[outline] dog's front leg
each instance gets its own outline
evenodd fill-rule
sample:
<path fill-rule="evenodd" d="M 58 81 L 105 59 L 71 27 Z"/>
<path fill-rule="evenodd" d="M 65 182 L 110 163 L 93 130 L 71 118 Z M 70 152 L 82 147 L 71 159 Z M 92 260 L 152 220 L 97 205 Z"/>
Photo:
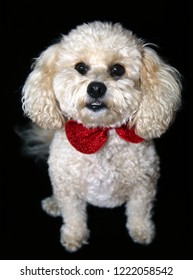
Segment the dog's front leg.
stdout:
<path fill-rule="evenodd" d="M 89 231 L 87 228 L 87 219 L 86 206 L 86 202 L 75 196 L 69 196 L 62 199 L 58 199 L 58 202 L 64 223 L 61 228 L 61 243 L 68 251 L 73 252 L 79 249 L 82 245 L 87 243 L 87 240 L 89 236 Z"/>
<path fill-rule="evenodd" d="M 151 211 L 152 209 L 154 199 L 156 192 L 154 188 L 147 188 L 143 186 L 139 187 L 134 188 L 129 199 L 129 200 L 126 205 L 127 224 L 126 225 L 128 229 L 129 233 L 135 243 L 136 242 L 142 244 L 147 244 L 151 243 L 152 239 L 154 238 L 155 232 L 155 227 L 151 217 L 152 215 Z"/>

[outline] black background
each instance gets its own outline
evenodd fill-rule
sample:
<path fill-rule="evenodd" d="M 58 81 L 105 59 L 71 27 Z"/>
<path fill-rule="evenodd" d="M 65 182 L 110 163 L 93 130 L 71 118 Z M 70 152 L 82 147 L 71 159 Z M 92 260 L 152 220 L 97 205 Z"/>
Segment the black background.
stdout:
<path fill-rule="evenodd" d="M 192 55 L 191 36 L 192 36 L 190 6 L 190 1 L 135 1 L 95 2 L 91 1 L 87 4 L 81 1 L 66 4 L 65 1 L 41 4 L 30 1 L 14 5 L 7 1 L 3 14 L 4 14 L 2 39 L 1 44 L 4 49 L 1 53 L 2 59 L 5 63 L 1 70 L 3 75 L 1 84 L 3 88 L 1 99 L 1 139 L 3 143 L 1 147 L 1 156 L 2 160 L 1 207 L 3 207 L 0 230 L 3 235 L 1 239 L 0 259 L 7 259 L 111 259 L 192 259 L 192 240 L 191 225 L 193 220 L 192 209 L 192 172 L 191 168 L 192 152 L 192 116 L 191 111 L 192 91 L 190 71 Z M 16 125 L 25 125 L 29 121 L 24 117 L 21 107 L 21 89 L 30 70 L 32 59 L 51 44 L 63 33 L 67 33 L 78 24 L 93 20 L 103 20 L 119 22 L 142 38 L 159 46 L 158 52 L 171 64 L 178 69 L 182 76 L 183 89 L 182 96 L 183 102 L 174 124 L 161 138 L 156 140 L 157 149 L 161 159 L 161 178 L 158 185 L 158 193 L 154 211 L 154 220 L 156 224 L 157 232 L 154 242 L 148 246 L 134 244 L 128 235 L 125 225 L 126 218 L 124 212 L 124 206 L 113 209 L 103 209 L 88 206 L 88 223 L 91 233 L 89 243 L 75 253 L 68 253 L 60 244 L 59 240 L 60 218 L 53 218 L 44 213 L 40 205 L 41 200 L 52 193 L 47 171 L 47 166 L 43 163 L 36 164 L 32 159 L 24 158 L 21 153 L 21 141 L 14 131 Z"/>

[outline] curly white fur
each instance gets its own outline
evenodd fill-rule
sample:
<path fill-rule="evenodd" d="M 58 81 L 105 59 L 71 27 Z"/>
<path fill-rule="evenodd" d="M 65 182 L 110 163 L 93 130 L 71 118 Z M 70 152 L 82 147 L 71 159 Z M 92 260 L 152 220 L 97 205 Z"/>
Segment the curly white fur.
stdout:
<path fill-rule="evenodd" d="M 119 23 L 115 24 L 96 21 L 78 26 L 67 35 L 63 36 L 59 42 L 45 50 L 36 61 L 35 65 L 24 86 L 22 99 L 24 112 L 33 122 L 45 129 L 53 130 L 54 135 L 50 148 L 48 161 L 50 178 L 53 188 L 53 196 L 43 201 L 42 208 L 53 216 L 62 215 L 64 223 L 61 229 L 61 242 L 69 252 L 75 251 L 88 241 L 89 233 L 87 222 L 86 207 L 87 203 L 102 207 L 114 207 L 126 203 L 127 227 L 130 235 L 134 241 L 143 244 L 149 244 L 154 237 L 155 229 L 151 217 L 153 204 L 156 193 L 156 187 L 159 176 L 159 158 L 155 150 L 152 138 L 161 136 L 168 128 L 172 122 L 179 107 L 181 98 L 181 90 L 180 77 L 178 71 L 163 61 L 158 54 L 130 31 L 123 28 Z M 126 142 L 119 138 L 114 130 L 110 130 L 107 143 L 95 154 L 83 154 L 77 151 L 68 141 L 63 128 L 64 124 L 67 119 L 72 119 L 88 127 L 117 127 L 123 124 L 134 127 L 137 134 L 145 139 L 142 143 L 136 144 Z M 105 84 L 107 90 L 103 96 L 97 99 L 97 105 L 106 104 L 99 110 L 93 110 L 86 105 L 94 103 L 87 91 L 88 85 L 93 81 Z M 124 70 L 122 74 L 112 75 L 111 69 L 117 65 L 121 66 Z M 80 73 L 76 68 L 77 63 L 83 63 L 86 68 L 85 73 Z"/>

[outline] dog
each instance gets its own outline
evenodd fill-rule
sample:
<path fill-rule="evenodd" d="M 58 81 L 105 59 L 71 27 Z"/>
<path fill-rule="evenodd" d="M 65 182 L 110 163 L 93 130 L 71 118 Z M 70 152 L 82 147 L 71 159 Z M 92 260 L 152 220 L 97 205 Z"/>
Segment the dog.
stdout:
<path fill-rule="evenodd" d="M 48 168 L 50 180 L 53 188 L 53 195 L 42 200 L 42 207 L 49 214 L 55 217 L 61 215 L 63 221 L 60 234 L 61 243 L 67 251 L 72 252 L 76 251 L 89 242 L 89 230 L 87 226 L 87 205 L 112 208 L 125 204 L 126 218 L 126 226 L 129 235 L 134 242 L 146 245 L 151 243 L 155 235 L 155 225 L 152 218 L 157 189 L 157 183 L 160 176 L 160 159 L 155 147 L 154 139 L 159 137 L 166 132 L 173 122 L 181 103 L 181 78 L 177 69 L 170 65 L 154 50 L 152 46 L 119 23 L 94 21 L 78 25 L 66 35 L 62 35 L 59 41 L 45 49 L 35 61 L 31 72 L 24 83 L 21 100 L 24 114 L 33 124 L 32 129 L 27 133 L 28 143 L 32 138 L 38 140 L 32 149 L 32 153 L 41 155 L 40 141 L 48 152 Z"/>

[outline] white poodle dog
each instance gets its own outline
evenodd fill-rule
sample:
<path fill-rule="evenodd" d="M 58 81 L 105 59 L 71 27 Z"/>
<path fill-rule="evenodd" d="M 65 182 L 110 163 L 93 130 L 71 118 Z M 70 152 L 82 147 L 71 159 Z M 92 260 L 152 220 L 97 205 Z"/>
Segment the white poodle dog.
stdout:
<path fill-rule="evenodd" d="M 152 218 L 152 209 L 156 193 L 156 187 L 159 176 L 159 159 L 154 146 L 153 139 L 161 136 L 170 126 L 181 103 L 181 87 L 180 76 L 177 70 L 161 59 L 158 55 L 149 45 L 118 23 L 94 21 L 77 26 L 66 35 L 62 36 L 61 40 L 48 48 L 37 58 L 23 88 L 22 103 L 25 115 L 32 120 L 35 137 L 45 139 L 51 135 L 48 160 L 49 174 L 53 189 L 53 196 L 42 200 L 42 206 L 45 211 L 53 216 L 61 215 L 63 219 L 63 224 L 61 228 L 61 244 L 70 252 L 75 251 L 88 242 L 89 232 L 87 225 L 87 203 L 97 206 L 111 208 L 125 204 L 127 217 L 126 226 L 133 241 L 143 244 L 150 244 L 155 234 L 155 228 Z M 36 152 L 41 153 L 36 146 Z"/>

